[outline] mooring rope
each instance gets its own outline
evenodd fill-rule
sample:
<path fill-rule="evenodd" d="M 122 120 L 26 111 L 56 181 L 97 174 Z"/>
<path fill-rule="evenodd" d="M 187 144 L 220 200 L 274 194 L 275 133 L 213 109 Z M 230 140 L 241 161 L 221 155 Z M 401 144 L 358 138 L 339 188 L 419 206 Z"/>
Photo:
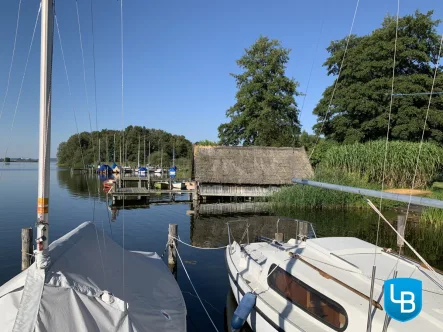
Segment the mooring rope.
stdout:
<path fill-rule="evenodd" d="M 208 312 L 203 302 L 195 288 L 195 287 L 190 277 L 182 260 L 178 250 L 177 247 L 175 247 L 177 254 L 178 257 L 184 270 L 187 277 L 195 293 L 203 308 L 212 324 L 215 330 L 216 331 L 218 332 L 218 330 L 216 326 Z"/>
<path fill-rule="evenodd" d="M 170 238 L 174 239 L 183 244 L 189 247 L 196 249 L 207 250 L 211 250 L 226 249 L 227 247 L 227 245 L 220 247 L 200 247 L 194 246 L 183 241 L 179 238 L 177 238 L 173 236 L 169 235 Z"/>

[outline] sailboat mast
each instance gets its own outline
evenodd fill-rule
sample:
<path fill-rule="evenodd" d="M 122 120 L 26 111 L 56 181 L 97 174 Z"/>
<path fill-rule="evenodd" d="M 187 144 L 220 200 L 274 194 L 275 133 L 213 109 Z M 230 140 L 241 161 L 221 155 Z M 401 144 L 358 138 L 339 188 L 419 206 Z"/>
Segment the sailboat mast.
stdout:
<path fill-rule="evenodd" d="M 148 150 L 149 148 L 148 160 L 148 164 L 151 165 L 150 161 L 150 157 L 151 151 L 150 140 L 149 142 L 149 146 Z"/>
<path fill-rule="evenodd" d="M 139 137 L 138 152 L 137 167 L 140 168 L 140 134 Z"/>
<path fill-rule="evenodd" d="M 106 135 L 106 164 L 109 164 L 109 159 L 108 144 L 108 135 Z"/>
<path fill-rule="evenodd" d="M 37 266 L 40 268 L 46 268 L 46 262 L 42 259 L 42 255 L 48 247 L 49 241 L 48 235 L 49 231 L 49 213 L 48 215 L 49 203 L 50 173 L 50 141 L 51 137 L 50 133 L 51 127 L 51 90 L 52 68 L 53 46 L 53 27 L 54 23 L 53 6 L 53 0 L 41 0 L 41 50 L 40 73 L 40 114 L 39 137 L 39 156 L 38 179 L 37 229 Z"/>
<path fill-rule="evenodd" d="M 143 162 L 143 166 L 146 167 L 146 135 L 144 135 L 144 144 L 143 159 L 144 157 Z"/>
<path fill-rule="evenodd" d="M 101 158 L 100 143 L 101 141 L 99 137 L 99 142 L 98 157 L 98 167 L 101 163 Z"/>
<path fill-rule="evenodd" d="M 115 132 L 114 135 L 114 144 L 113 146 L 114 148 L 113 161 L 115 164 L 116 160 L 116 141 Z"/>

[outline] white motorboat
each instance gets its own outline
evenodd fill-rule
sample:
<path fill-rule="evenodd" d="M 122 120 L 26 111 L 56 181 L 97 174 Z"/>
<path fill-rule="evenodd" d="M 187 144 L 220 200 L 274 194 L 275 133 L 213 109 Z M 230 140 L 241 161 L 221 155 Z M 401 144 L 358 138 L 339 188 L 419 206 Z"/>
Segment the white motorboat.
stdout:
<path fill-rule="evenodd" d="M 179 189 L 181 190 L 186 189 L 186 186 L 184 182 L 173 182 L 172 185 L 173 189 Z"/>
<path fill-rule="evenodd" d="M 370 295 L 372 267 L 376 258 L 376 271 L 372 307 L 372 331 L 404 332 L 409 331 L 443 331 L 443 291 L 427 269 L 412 260 L 395 255 L 384 249 L 357 238 L 337 237 L 316 238 L 313 231 L 310 239 L 305 230 L 313 227 L 310 223 L 294 220 L 302 232 L 297 232 L 299 236 L 286 242 L 280 242 L 263 237 L 260 242 L 241 245 L 234 241 L 226 248 L 226 260 L 231 288 L 238 303 L 248 291 L 256 295 L 256 301 L 247 321 L 255 332 L 282 331 L 343 331 L 356 332 L 367 331 L 367 320 Z M 418 279 L 423 282 L 423 311 L 414 319 L 404 323 L 389 319 L 387 329 L 383 330 L 386 314 L 383 308 L 383 281 L 393 278 L 394 270 L 398 271 L 397 278 L 405 277 Z"/>

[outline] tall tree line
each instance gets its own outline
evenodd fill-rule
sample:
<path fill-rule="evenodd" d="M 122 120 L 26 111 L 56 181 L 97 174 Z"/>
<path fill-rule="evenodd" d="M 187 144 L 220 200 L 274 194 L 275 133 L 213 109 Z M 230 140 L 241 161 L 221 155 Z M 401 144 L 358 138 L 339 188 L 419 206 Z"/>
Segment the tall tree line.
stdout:
<path fill-rule="evenodd" d="M 127 161 L 131 163 L 137 163 L 140 137 L 140 162 L 142 165 L 144 158 L 148 163 L 149 143 L 151 152 L 150 161 L 152 165 L 158 165 L 162 160 L 164 165 L 168 165 L 172 162 L 173 148 L 175 149 L 175 158 L 190 158 L 192 155 L 192 143 L 183 136 L 171 134 L 162 130 L 154 129 L 150 129 L 138 126 L 129 126 L 123 131 L 111 130 L 105 129 L 100 131 L 88 132 L 83 132 L 78 135 L 74 134 L 65 142 L 60 143 L 57 153 L 58 164 L 64 166 L 96 165 L 98 161 L 103 163 L 107 162 L 111 164 L 114 162 L 120 164 L 120 150 L 123 162 Z M 100 156 L 99 153 L 99 138 L 100 140 Z M 144 152 L 144 146 L 146 146 L 146 150 Z M 115 136 L 115 146 L 114 143 L 114 134 Z"/>

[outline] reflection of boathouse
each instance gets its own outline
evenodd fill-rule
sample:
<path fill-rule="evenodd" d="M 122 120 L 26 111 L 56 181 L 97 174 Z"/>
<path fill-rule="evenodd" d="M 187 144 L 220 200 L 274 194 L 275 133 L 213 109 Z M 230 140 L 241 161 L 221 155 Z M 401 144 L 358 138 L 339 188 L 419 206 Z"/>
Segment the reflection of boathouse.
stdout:
<path fill-rule="evenodd" d="M 278 190 L 281 186 L 291 184 L 292 177 L 303 178 L 308 178 L 312 176 L 313 172 L 304 148 L 249 147 L 205 146 L 194 146 L 194 173 L 195 179 L 199 184 L 199 196 L 250 197 L 262 197 Z"/>

